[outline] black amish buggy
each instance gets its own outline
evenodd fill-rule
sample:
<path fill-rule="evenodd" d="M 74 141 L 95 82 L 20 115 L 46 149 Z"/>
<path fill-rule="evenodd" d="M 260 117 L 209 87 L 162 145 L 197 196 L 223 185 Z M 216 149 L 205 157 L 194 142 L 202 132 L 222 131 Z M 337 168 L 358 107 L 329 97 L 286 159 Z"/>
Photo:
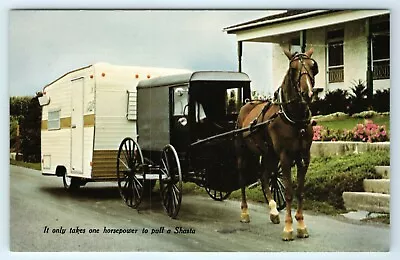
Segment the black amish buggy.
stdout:
<path fill-rule="evenodd" d="M 250 78 L 245 73 L 221 71 L 199 71 L 197 72 L 159 77 L 139 82 L 137 89 L 137 143 L 133 138 L 127 137 L 120 144 L 117 160 L 117 167 L 118 187 L 122 198 L 128 206 L 135 208 L 139 206 L 145 190 L 153 187 L 158 179 L 162 203 L 168 215 L 173 219 L 177 216 L 180 208 L 182 197 L 182 182 L 192 182 L 205 188 L 210 197 L 220 201 L 228 198 L 231 192 L 240 188 L 239 177 L 237 167 L 234 138 L 239 133 L 250 129 L 235 130 L 237 119 L 240 109 L 246 101 L 251 99 Z M 282 209 L 285 205 L 283 186 L 278 173 L 271 178 L 269 185 L 278 204 L 278 209 Z M 252 173 L 247 175 L 246 184 L 250 185 L 259 181 L 260 165 L 253 165 L 249 169 Z"/>

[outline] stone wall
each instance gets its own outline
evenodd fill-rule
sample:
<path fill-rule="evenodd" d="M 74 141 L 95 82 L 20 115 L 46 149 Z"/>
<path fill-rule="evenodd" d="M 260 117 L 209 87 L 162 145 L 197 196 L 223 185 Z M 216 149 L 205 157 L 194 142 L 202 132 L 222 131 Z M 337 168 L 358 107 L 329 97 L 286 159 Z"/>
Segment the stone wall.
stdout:
<path fill-rule="evenodd" d="M 312 143 L 311 150 L 311 156 L 321 156 L 338 155 L 342 155 L 349 152 L 354 153 L 359 153 L 369 151 L 381 150 L 385 150 L 390 151 L 390 142 L 378 142 L 374 143 L 356 142 L 347 142 L 343 141 L 331 142 L 322 142 L 316 141 Z"/>

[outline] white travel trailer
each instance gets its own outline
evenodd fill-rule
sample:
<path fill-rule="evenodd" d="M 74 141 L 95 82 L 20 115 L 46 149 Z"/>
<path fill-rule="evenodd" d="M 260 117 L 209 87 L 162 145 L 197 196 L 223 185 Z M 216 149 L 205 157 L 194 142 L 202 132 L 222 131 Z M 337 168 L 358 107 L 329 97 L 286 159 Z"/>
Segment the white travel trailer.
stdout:
<path fill-rule="evenodd" d="M 188 70 L 176 69 L 111 65 L 106 63 L 98 63 L 68 72 L 43 88 L 43 96 L 38 98 L 42 108 L 41 142 L 42 174 L 63 177 L 63 182 L 66 189 L 78 188 L 90 181 L 110 181 L 116 179 L 116 161 L 118 149 L 122 139 L 128 136 L 136 138 L 136 86 L 139 81 L 164 75 L 177 74 L 189 72 Z"/>

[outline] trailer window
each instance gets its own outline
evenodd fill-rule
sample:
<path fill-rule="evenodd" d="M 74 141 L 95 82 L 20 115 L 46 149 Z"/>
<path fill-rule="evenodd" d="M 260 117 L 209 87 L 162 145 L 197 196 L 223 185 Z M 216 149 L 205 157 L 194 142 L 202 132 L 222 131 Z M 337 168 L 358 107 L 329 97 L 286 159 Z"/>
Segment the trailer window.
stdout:
<path fill-rule="evenodd" d="M 48 130 L 53 130 L 60 129 L 60 110 L 56 110 L 54 111 L 49 111 L 48 114 Z"/>
<path fill-rule="evenodd" d="M 128 98 L 127 107 L 127 115 L 126 113 L 127 120 L 137 120 L 137 92 L 131 91 L 127 91 Z"/>

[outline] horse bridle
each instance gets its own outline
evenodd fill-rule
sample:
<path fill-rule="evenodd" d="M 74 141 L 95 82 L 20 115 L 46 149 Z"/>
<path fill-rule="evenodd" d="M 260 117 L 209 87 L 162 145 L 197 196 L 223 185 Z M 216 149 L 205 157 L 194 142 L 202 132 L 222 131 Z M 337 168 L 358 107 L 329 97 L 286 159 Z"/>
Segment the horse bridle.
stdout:
<path fill-rule="evenodd" d="M 275 103 L 283 105 L 283 104 L 298 103 L 302 103 L 306 104 L 307 102 L 305 101 L 300 89 L 300 81 L 302 76 L 307 75 L 310 79 L 313 86 L 314 86 L 315 82 L 314 76 L 318 73 L 318 67 L 315 68 L 316 71 L 311 76 L 310 72 L 305 65 L 304 62 L 305 59 L 312 60 L 314 63 L 316 67 L 317 65 L 316 61 L 305 54 L 295 54 L 292 58 L 289 63 L 289 68 L 293 61 L 295 61 L 300 60 L 301 64 L 300 73 L 298 78 L 295 84 L 289 84 L 293 86 L 295 86 L 296 94 L 297 92 L 297 97 L 292 99 L 283 101 L 282 91 L 282 87 L 281 86 L 278 90 L 278 98 L 279 102 L 275 102 Z M 306 70 L 301 70 L 304 68 Z"/>
<path fill-rule="evenodd" d="M 283 101 L 282 87 L 279 88 L 278 98 L 279 102 L 274 102 L 275 104 L 279 104 L 281 108 L 281 112 L 288 121 L 293 124 L 299 124 L 303 125 L 310 122 L 311 114 L 309 110 L 308 117 L 303 120 L 297 121 L 299 120 L 292 120 L 287 114 L 285 110 L 284 106 L 293 103 L 297 103 L 304 104 L 308 106 L 308 102 L 306 102 L 300 89 L 300 81 L 302 76 L 307 75 L 310 79 L 313 86 L 315 82 L 314 76 L 318 73 L 318 67 L 314 68 L 313 76 L 304 64 L 304 60 L 311 60 L 314 62 L 314 66 L 318 66 L 317 65 L 316 61 L 305 54 L 295 54 L 292 58 L 289 63 L 289 68 L 293 62 L 299 60 L 301 63 L 300 73 L 298 78 L 296 84 L 290 84 L 291 86 L 295 85 L 295 89 L 298 96 L 293 99 Z"/>
<path fill-rule="evenodd" d="M 302 96 L 301 94 L 300 85 L 300 81 L 302 76 L 307 75 L 311 81 L 312 85 L 313 87 L 315 83 L 315 76 L 318 72 L 318 67 L 315 68 L 316 72 L 313 73 L 313 75 L 311 75 L 309 70 L 307 68 L 304 63 L 304 60 L 312 60 L 315 66 L 317 66 L 317 64 L 315 60 L 305 54 L 299 53 L 297 54 L 295 54 L 290 61 L 289 66 L 295 61 L 299 60 L 301 64 L 300 73 L 296 83 L 296 89 L 298 93 Z M 304 67 L 304 71 L 303 69 Z"/>

